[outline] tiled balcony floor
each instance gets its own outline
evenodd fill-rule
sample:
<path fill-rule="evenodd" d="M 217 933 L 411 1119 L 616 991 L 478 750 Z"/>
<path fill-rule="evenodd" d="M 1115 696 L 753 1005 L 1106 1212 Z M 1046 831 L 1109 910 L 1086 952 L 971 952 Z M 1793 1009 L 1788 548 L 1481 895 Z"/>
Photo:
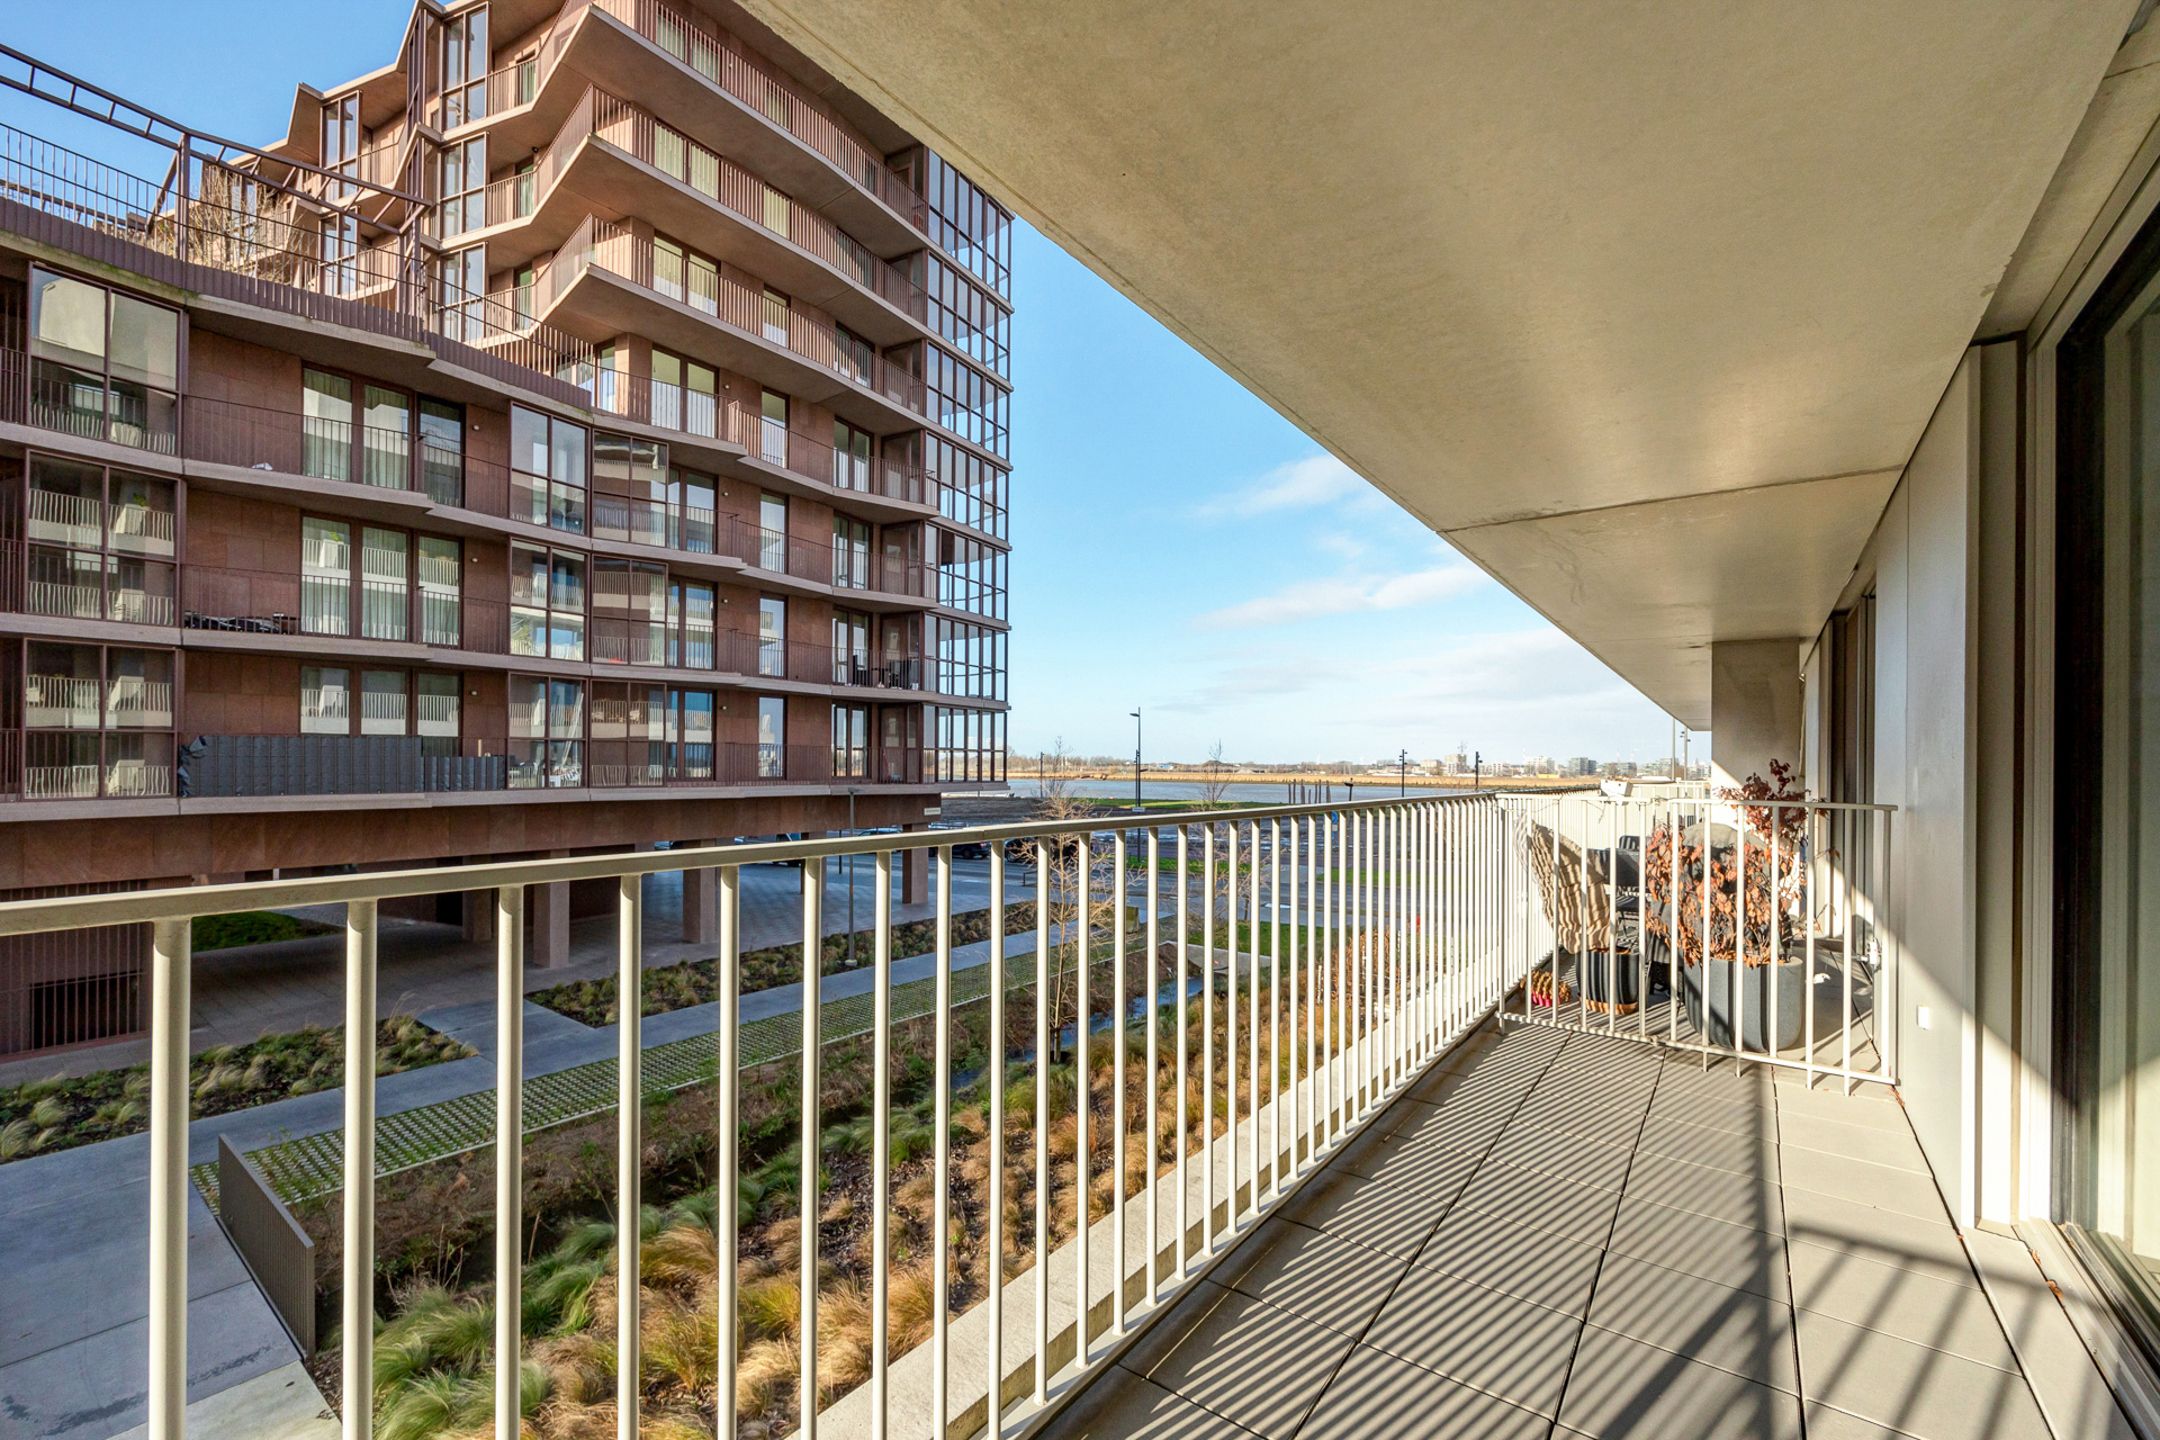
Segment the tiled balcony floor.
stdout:
<path fill-rule="evenodd" d="M 1481 1034 L 1451 1054 L 1267 1220 L 1043 1433 L 1057 1437 L 1262 1437 L 1273 1440 L 1373 1440 L 1377 1437 L 1782 1437 L 2024 1440 L 2049 1433 L 1895 1098 L 1879 1086 L 1847 1098 L 1831 1083 L 1670 1057 L 1633 1043 L 1519 1026 Z"/>

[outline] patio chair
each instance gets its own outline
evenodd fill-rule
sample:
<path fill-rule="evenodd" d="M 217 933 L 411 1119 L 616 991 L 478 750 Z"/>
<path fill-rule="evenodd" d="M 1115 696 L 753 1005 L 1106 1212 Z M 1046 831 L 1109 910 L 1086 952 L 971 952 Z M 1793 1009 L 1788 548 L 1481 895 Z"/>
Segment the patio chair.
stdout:
<path fill-rule="evenodd" d="M 1517 836 L 1553 934 L 1557 951 L 1532 971 L 1552 972 L 1555 966 L 1582 987 L 1587 1007 L 1602 1013 L 1633 1014 L 1642 1003 L 1636 917 L 1640 900 L 1640 853 L 1623 837 L 1616 850 L 1592 848 L 1586 852 L 1577 842 L 1561 836 L 1556 847 L 1553 830 L 1526 818 Z M 1663 983 L 1664 947 L 1655 937 L 1647 937 L 1653 985 Z M 1549 991 L 1535 994 L 1540 1003 L 1554 1003 Z"/>

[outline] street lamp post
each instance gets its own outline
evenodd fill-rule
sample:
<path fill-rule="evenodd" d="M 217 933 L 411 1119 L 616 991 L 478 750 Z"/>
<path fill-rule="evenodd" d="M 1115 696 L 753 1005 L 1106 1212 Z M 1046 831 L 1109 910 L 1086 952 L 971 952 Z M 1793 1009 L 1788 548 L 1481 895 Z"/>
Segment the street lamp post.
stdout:
<path fill-rule="evenodd" d="M 1474 758 L 1473 792 L 1481 789 L 1481 770 L 1482 760 L 1481 751 L 1475 751 Z"/>
<path fill-rule="evenodd" d="M 1399 798 L 1406 797 L 1407 749 L 1399 749 L 1398 759 L 1399 785 Z"/>
<path fill-rule="evenodd" d="M 1141 708 L 1137 708 L 1129 714 L 1136 720 L 1136 740 L 1134 770 L 1134 809 L 1136 814 L 1144 811 L 1142 795 L 1142 746 L 1143 732 Z"/>

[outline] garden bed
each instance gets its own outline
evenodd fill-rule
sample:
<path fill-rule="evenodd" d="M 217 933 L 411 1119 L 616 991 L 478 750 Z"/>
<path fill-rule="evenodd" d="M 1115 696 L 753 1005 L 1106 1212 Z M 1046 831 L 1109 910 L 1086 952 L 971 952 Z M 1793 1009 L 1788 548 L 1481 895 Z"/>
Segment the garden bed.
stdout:
<path fill-rule="evenodd" d="M 134 1134 L 146 1128 L 150 1083 L 147 1064 L 71 1078 L 56 1078 L 0 1089 L 0 1163 Z M 340 1086 L 343 1078 L 343 1028 L 309 1027 L 293 1032 L 267 1035 L 249 1044 L 214 1046 L 191 1059 L 191 1118 L 214 1116 Z M 390 1016 L 379 1023 L 376 1072 L 383 1076 L 472 1055 L 471 1049 L 409 1016 Z"/>

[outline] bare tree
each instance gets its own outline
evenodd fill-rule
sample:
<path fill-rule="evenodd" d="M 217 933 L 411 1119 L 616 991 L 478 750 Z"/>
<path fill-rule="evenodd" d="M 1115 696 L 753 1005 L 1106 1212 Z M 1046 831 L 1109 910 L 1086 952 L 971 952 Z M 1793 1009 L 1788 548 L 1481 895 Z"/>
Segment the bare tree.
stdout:
<path fill-rule="evenodd" d="M 1081 963 L 1080 900 L 1084 880 L 1098 904 L 1106 896 L 1114 903 L 1123 903 L 1123 879 L 1111 874 L 1110 854 L 1089 853 L 1086 873 L 1081 866 L 1081 836 L 1066 833 L 1039 837 L 1035 843 L 1036 901 L 1053 938 L 1049 1022 L 1054 1057 L 1064 1049 L 1057 1038 L 1061 1027 L 1075 1018 L 1077 967 Z M 1060 737 L 1037 761 L 1040 794 L 1036 817 L 1052 823 L 1087 819 L 1095 812 L 1091 802 L 1077 794 L 1073 783 L 1075 766 Z"/>
<path fill-rule="evenodd" d="M 1224 803 L 1229 782 L 1229 768 L 1224 760 L 1222 742 L 1218 739 L 1211 747 L 1201 773 L 1201 794 L 1203 807 L 1209 809 L 1220 808 Z"/>

